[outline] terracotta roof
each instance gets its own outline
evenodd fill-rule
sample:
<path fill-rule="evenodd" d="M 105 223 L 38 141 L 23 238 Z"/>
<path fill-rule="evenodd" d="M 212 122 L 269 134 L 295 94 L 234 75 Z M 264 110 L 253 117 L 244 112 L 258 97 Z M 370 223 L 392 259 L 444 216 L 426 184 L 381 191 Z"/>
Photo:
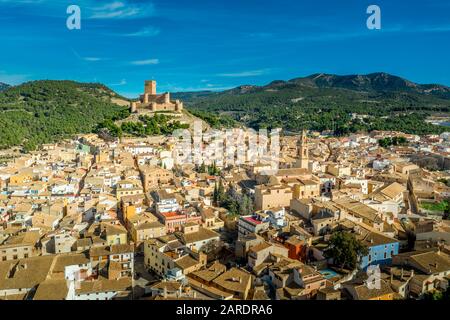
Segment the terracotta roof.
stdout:
<path fill-rule="evenodd" d="M 32 300 L 63 300 L 67 297 L 68 289 L 66 280 L 46 280 L 39 284 Z"/>
<path fill-rule="evenodd" d="M 209 282 L 213 280 L 219 276 L 221 274 L 226 271 L 226 266 L 217 261 L 215 261 L 210 267 L 191 273 L 193 275 L 205 281 L 205 282 Z"/>
<path fill-rule="evenodd" d="M 199 262 L 191 257 L 190 255 L 186 255 L 174 262 L 183 270 L 187 269 L 198 264 Z"/>
<path fill-rule="evenodd" d="M 243 293 L 249 286 L 252 280 L 252 275 L 244 270 L 236 268 L 233 268 L 228 271 L 220 275 L 220 276 L 213 280 L 213 282 L 222 288 L 229 291 Z"/>
<path fill-rule="evenodd" d="M 201 227 L 199 227 L 199 231 L 190 233 L 183 233 L 179 234 L 180 239 L 183 243 L 188 244 L 196 242 L 209 240 L 220 237 L 220 236 L 217 232 Z"/>
<path fill-rule="evenodd" d="M 104 279 L 89 281 L 84 281 L 80 282 L 80 285 L 78 289 L 76 289 L 76 294 L 83 294 L 103 292 L 114 291 L 123 291 L 130 290 L 132 285 L 132 278 L 120 278 L 122 279 L 112 280 Z"/>

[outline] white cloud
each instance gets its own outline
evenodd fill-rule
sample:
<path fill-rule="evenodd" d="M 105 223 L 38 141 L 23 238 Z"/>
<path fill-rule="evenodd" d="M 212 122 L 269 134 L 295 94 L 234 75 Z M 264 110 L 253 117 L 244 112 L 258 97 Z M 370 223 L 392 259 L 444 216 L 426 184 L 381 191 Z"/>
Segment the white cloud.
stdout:
<path fill-rule="evenodd" d="M 127 34 L 123 34 L 124 36 L 137 37 L 151 37 L 156 36 L 160 33 L 160 29 L 155 27 L 146 27 L 148 28 L 144 28 L 136 32 Z"/>
<path fill-rule="evenodd" d="M 122 86 L 127 84 L 127 83 L 126 79 L 122 79 L 120 82 L 116 83 L 108 84 L 111 86 Z"/>
<path fill-rule="evenodd" d="M 217 76 L 224 77 L 245 77 L 260 76 L 268 73 L 269 70 L 267 69 L 261 69 L 259 70 L 245 71 L 233 73 L 222 73 L 217 75 Z"/>
<path fill-rule="evenodd" d="M 104 58 L 91 56 L 85 57 L 81 56 L 75 49 L 71 48 L 70 48 L 72 52 L 76 57 L 77 59 L 88 62 L 97 62 L 107 60 L 111 60 L 108 58 Z"/>
<path fill-rule="evenodd" d="M 127 18 L 136 18 L 143 17 L 151 15 L 154 11 L 154 7 L 152 3 L 143 3 L 139 4 L 135 3 L 129 3 L 125 1 L 116 1 L 109 3 L 102 6 L 91 8 L 92 13 L 90 17 L 92 19 L 116 19 Z"/>
<path fill-rule="evenodd" d="M 138 60 L 130 62 L 130 64 L 135 65 L 140 65 L 138 66 L 147 65 L 155 65 L 159 64 L 159 59 L 148 59 L 146 60 Z"/>
<path fill-rule="evenodd" d="M 105 59 L 97 57 L 84 57 L 83 60 L 90 62 L 96 62 L 100 61 L 105 60 Z"/>
<path fill-rule="evenodd" d="M 116 1 L 117 2 L 110 3 L 98 8 L 100 10 L 114 10 L 119 9 L 124 7 L 126 5 L 122 2 Z"/>

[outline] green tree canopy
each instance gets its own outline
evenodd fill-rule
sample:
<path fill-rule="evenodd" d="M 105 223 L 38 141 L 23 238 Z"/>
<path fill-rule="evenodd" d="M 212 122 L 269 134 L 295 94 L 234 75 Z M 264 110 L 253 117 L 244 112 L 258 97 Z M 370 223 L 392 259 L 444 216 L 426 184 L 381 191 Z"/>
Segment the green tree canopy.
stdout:
<path fill-rule="evenodd" d="M 368 248 L 358 241 L 354 235 L 348 232 L 339 231 L 332 234 L 328 247 L 325 251 L 325 256 L 328 258 L 332 258 L 335 264 L 341 267 L 345 267 L 350 269 L 354 269 L 357 267 L 359 259 L 363 256 L 368 255 Z"/>

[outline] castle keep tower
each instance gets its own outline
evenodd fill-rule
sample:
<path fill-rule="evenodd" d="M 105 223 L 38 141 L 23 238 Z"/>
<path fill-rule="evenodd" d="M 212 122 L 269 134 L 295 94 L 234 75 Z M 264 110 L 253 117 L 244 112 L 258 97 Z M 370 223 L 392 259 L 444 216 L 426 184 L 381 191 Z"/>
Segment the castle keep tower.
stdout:
<path fill-rule="evenodd" d="M 300 138 L 297 145 L 297 156 L 298 158 L 295 164 L 295 167 L 304 169 L 308 169 L 309 158 L 307 141 L 306 132 L 307 131 L 303 130 Z"/>
<path fill-rule="evenodd" d="M 139 110 L 146 110 L 152 112 L 165 111 L 182 112 L 183 108 L 183 104 L 180 100 L 176 100 L 172 101 L 169 93 L 157 94 L 156 88 L 157 84 L 155 80 L 146 80 L 144 86 L 144 93 L 140 96 L 139 101 L 130 103 L 130 108 L 132 113 L 139 112 Z"/>
<path fill-rule="evenodd" d="M 145 85 L 144 92 L 146 94 L 152 95 L 156 95 L 156 81 L 152 80 L 147 80 L 149 81 L 145 81 Z"/>

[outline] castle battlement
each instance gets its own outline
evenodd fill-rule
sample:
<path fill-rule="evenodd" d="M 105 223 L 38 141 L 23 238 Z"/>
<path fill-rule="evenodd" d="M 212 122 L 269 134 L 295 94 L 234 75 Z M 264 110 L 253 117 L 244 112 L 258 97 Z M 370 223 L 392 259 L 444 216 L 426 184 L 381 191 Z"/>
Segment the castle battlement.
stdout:
<path fill-rule="evenodd" d="M 161 111 L 168 111 L 181 112 L 183 109 L 183 103 L 179 100 L 170 100 L 170 93 L 168 92 L 161 94 L 157 94 L 157 85 L 156 81 L 152 80 L 146 80 L 144 86 L 144 93 L 140 96 L 139 101 L 135 102 L 131 102 L 130 106 L 131 108 L 131 112 L 138 112 L 140 108 L 154 112 Z"/>

